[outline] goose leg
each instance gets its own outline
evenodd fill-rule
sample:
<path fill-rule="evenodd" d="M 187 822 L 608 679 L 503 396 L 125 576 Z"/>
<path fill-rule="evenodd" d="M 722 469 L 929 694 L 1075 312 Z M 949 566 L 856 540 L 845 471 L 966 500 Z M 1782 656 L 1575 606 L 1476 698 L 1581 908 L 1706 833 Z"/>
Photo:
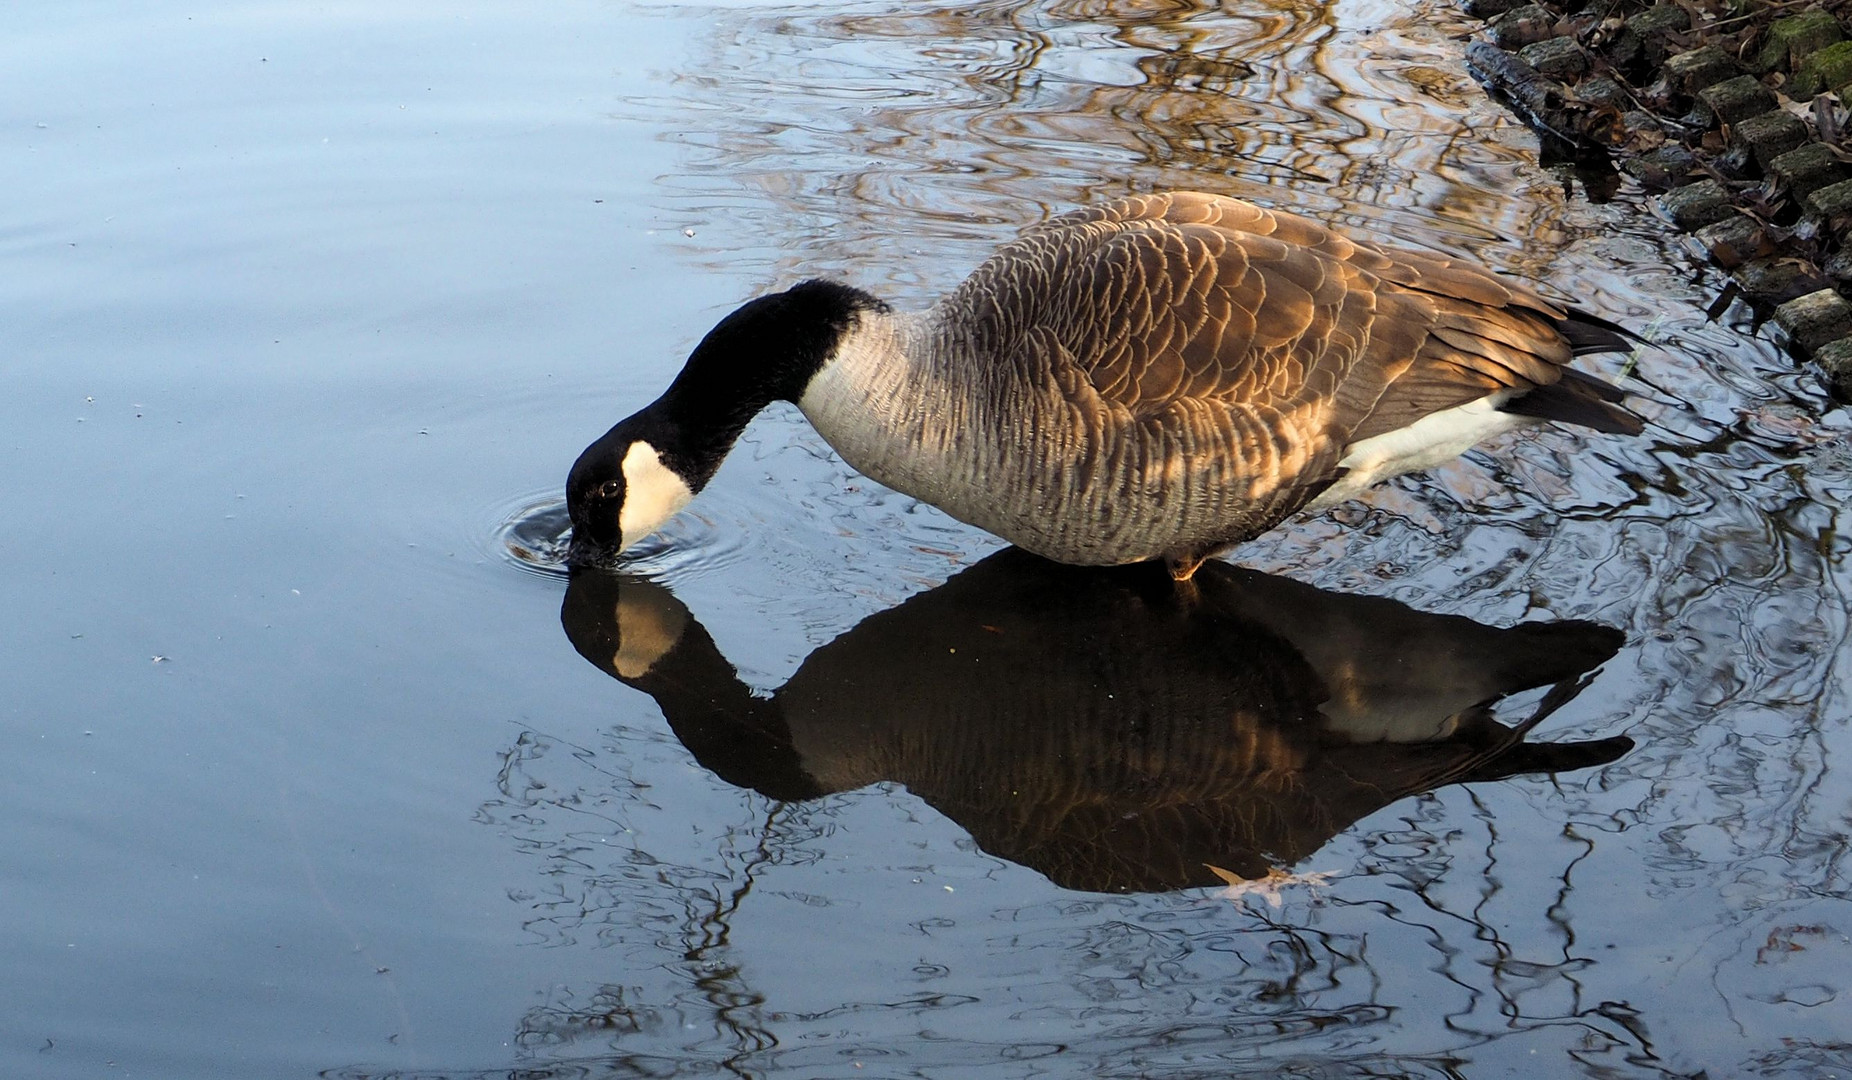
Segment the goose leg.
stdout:
<path fill-rule="evenodd" d="M 1175 553 L 1165 556 L 1165 564 L 1173 580 L 1180 583 L 1189 581 L 1197 570 L 1212 552 Z"/>

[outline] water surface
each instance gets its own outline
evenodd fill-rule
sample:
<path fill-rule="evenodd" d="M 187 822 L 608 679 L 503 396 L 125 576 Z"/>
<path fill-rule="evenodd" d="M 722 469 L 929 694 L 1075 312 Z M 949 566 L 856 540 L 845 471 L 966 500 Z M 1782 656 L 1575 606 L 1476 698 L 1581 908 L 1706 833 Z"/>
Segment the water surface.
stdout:
<path fill-rule="evenodd" d="M 1848 1070 L 1846 606 L 1839 510 L 1852 486 L 1845 417 L 1734 313 L 1706 324 L 1712 291 L 1687 254 L 1623 188 L 1611 203 L 1534 164 L 1532 142 L 1462 75 L 1449 12 L 1367 3 L 13 5 L 0 15 L 0 266 L 5 266 L 2 1072 L 10 1076 L 1820 1076 Z M 1031 650 L 1043 694 L 992 719 L 957 701 L 935 730 L 847 675 L 940 628 L 998 543 L 854 475 L 788 409 L 761 417 L 709 491 L 631 568 L 713 648 L 699 675 L 739 704 L 745 727 L 691 728 L 672 706 L 581 657 L 572 592 L 543 566 L 557 537 L 557 487 L 583 443 L 654 393 L 725 310 L 755 291 L 820 272 L 912 306 L 956 281 L 1016 228 L 1092 198 L 1187 185 L 1290 206 L 1323 221 L 1473 257 L 1669 343 L 1638 363 L 1647 434 L 1633 441 L 1558 430 L 1495 445 L 1357 504 L 1268 535 L 1238 552 L 1242 565 L 1354 603 L 1491 627 L 1598 624 L 1619 632 L 1588 678 L 1512 691 L 1486 715 L 1436 727 L 1393 784 L 1359 730 L 1250 719 L 1203 740 L 1178 627 L 1115 592 L 1111 610 L 1158 620 L 1091 691 L 1140 686 L 1134 708 L 1091 692 L 1083 676 Z M 982 769 L 959 770 L 957 723 L 1100 767 L 1155 763 L 1135 808 L 1117 783 L 1115 811 L 1172 815 L 1169 828 L 1099 826 L 1088 836 L 1206 837 L 1230 854 L 1206 877 L 1172 842 L 1170 877 L 1090 876 L 1049 858 L 1075 833 L 1047 813 L 1013 819 Z M 1335 770 L 1375 789 L 1298 843 L 1217 829 L 1276 805 L 1236 783 Z M 1277 627 L 1233 651 L 1276 658 L 1258 667 L 1208 666 L 1308 707 L 1295 679 L 1352 654 Z M 830 722 L 885 732 L 874 744 L 766 712 L 837 687 Z M 1019 747 L 991 756 L 1057 781 L 1068 808 L 1104 792 Z M 1594 747 L 1553 769 L 1502 769 L 1486 752 L 1520 746 Z M 981 626 L 1031 625 L 1049 609 L 991 587 Z M 772 780 L 734 767 L 752 737 L 786 755 Z M 1130 723 L 1165 748 L 1085 758 Z M 1477 731 L 1466 758 L 1421 771 Z"/>

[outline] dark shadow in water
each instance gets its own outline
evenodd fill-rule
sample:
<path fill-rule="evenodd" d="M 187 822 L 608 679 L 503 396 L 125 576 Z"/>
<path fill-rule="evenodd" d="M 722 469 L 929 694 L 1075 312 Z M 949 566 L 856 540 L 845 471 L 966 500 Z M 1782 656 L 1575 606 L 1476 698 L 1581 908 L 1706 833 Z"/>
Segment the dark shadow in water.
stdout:
<path fill-rule="evenodd" d="M 1223 563 L 1206 564 L 1189 599 L 1155 566 L 1092 570 L 1059 566 L 1012 549 L 997 553 L 936 588 L 868 618 L 819 650 L 771 697 L 753 695 L 704 629 L 666 588 L 639 578 L 590 571 L 572 577 L 561 620 L 576 649 L 601 670 L 655 698 L 676 735 L 703 765 L 728 782 L 780 800 L 801 800 L 892 779 L 962 826 L 985 851 L 1034 869 L 1065 888 L 1106 892 L 1150 891 L 1219 884 L 1225 871 L 1249 879 L 1300 861 L 1355 821 L 1403 797 L 1446 785 L 1592 767 L 1612 761 L 1633 746 L 1627 737 L 1560 743 L 1527 743 L 1524 734 L 1586 685 L 1584 675 L 1618 651 L 1621 632 L 1583 621 L 1535 622 L 1500 630 L 1461 617 L 1422 613 L 1389 599 L 1343 595 Z M 1513 728 L 1493 719 L 1491 705 L 1507 694 L 1552 686 L 1527 719 Z"/>

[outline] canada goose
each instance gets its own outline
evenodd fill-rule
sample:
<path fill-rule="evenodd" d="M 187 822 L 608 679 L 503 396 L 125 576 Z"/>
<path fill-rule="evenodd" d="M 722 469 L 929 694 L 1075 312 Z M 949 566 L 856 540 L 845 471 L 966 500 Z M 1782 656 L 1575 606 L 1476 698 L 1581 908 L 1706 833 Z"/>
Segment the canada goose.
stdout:
<path fill-rule="evenodd" d="M 1295 215 L 1208 193 L 1180 192 L 1132 197 L 1065 214 L 1023 231 L 942 301 L 919 313 L 897 313 L 870 293 L 819 279 L 745 303 L 707 334 L 664 394 L 590 445 L 573 466 L 566 485 L 576 562 L 622 550 L 658 529 L 704 487 L 751 418 L 775 399 L 793 402 L 848 463 L 866 475 L 1056 562 L 1107 566 L 1162 558 L 1182 581 L 1205 559 L 1266 530 L 1301 508 L 1333 505 L 1390 476 L 1436 466 L 1497 433 L 1550 419 L 1628 435 L 1642 429 L 1612 385 L 1565 367 L 1574 354 L 1627 349 L 1629 333 L 1608 321 L 1560 306 L 1487 270 L 1436 256 L 1354 240 Z"/>
<path fill-rule="evenodd" d="M 1219 884 L 1210 864 L 1248 879 L 1301 860 L 1355 821 L 1403 797 L 1449 784 L 1586 768 L 1611 761 L 1633 745 L 1624 735 L 1586 741 L 1530 742 L 1526 733 L 1584 687 L 1582 675 L 1613 655 L 1624 639 L 1618 630 L 1573 620 L 1494 628 L 1457 616 L 1423 613 L 1391 599 L 1345 595 L 1219 562 L 1206 563 L 1192 581 L 1196 599 L 1184 600 L 1158 566 L 1075 569 L 1007 548 L 891 609 L 874 614 L 810 654 L 782 686 L 765 695 L 749 688 L 684 605 L 660 585 L 623 574 L 577 572 L 562 601 L 561 620 L 576 649 L 597 667 L 655 699 L 671 729 L 699 762 L 729 783 L 793 802 L 895 780 L 964 827 L 984 850 L 1038 870 L 1063 887 L 1100 891 L 1139 891 Z M 1490 705 L 1507 694 L 1553 683 L 1556 688 L 1515 728 L 1497 720 Z"/>

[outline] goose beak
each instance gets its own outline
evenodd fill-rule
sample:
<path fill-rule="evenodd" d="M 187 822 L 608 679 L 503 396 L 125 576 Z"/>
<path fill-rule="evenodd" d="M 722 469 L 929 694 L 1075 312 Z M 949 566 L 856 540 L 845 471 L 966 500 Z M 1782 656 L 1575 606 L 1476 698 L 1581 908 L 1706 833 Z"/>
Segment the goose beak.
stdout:
<path fill-rule="evenodd" d="M 572 569 L 610 567 L 616 563 L 619 552 L 617 545 L 604 545 L 588 537 L 584 537 L 575 529 L 569 540 L 564 560 L 566 566 Z"/>

